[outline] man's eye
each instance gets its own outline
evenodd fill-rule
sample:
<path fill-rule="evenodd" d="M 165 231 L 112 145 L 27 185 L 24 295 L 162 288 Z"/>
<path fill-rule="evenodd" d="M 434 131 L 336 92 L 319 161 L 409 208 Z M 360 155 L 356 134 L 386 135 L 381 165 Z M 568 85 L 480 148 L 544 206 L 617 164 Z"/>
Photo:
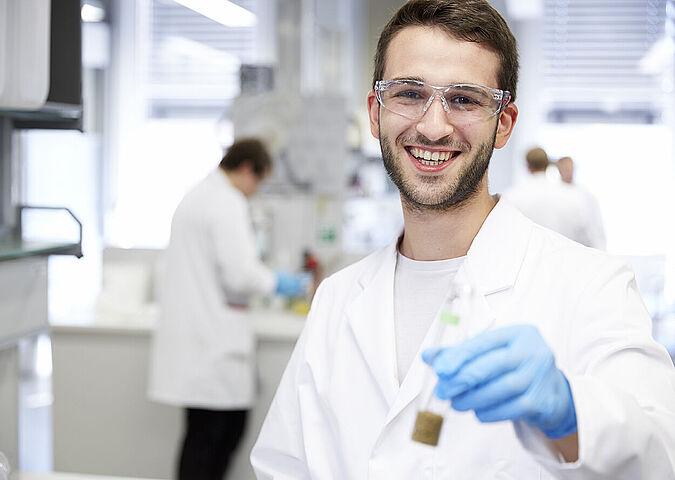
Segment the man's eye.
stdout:
<path fill-rule="evenodd" d="M 397 92 L 395 94 L 396 97 L 407 99 L 419 99 L 423 98 L 423 97 L 420 92 L 413 90 L 407 90 L 403 91 Z"/>
<path fill-rule="evenodd" d="M 481 103 L 477 99 L 466 96 L 461 96 L 457 95 L 459 96 L 453 96 L 453 97 L 449 99 L 449 103 L 461 105 L 478 105 Z"/>

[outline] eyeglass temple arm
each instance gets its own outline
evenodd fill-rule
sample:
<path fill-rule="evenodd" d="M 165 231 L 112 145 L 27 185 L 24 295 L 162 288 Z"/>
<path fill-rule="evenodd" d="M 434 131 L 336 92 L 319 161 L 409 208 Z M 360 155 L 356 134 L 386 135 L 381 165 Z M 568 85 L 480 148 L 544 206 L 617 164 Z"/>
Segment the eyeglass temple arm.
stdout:
<path fill-rule="evenodd" d="M 505 90 L 503 92 L 503 96 L 500 107 L 499 112 L 501 113 L 505 108 L 511 100 L 511 93 Z"/>

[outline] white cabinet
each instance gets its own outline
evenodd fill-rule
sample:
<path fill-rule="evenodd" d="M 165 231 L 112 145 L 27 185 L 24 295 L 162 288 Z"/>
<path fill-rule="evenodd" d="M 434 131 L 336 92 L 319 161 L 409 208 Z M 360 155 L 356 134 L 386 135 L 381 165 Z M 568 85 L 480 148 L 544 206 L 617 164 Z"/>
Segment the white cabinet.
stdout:
<path fill-rule="evenodd" d="M 0 261 L 0 346 L 4 344 L 14 344 L 23 336 L 36 333 L 47 328 L 47 257 L 38 256 Z"/>
<path fill-rule="evenodd" d="M 99 318 L 84 325 L 61 323 L 52 326 L 53 377 L 54 404 L 53 408 L 54 470 L 101 475 L 136 476 L 167 479 L 172 478 L 183 427 L 183 412 L 181 408 L 150 402 L 147 398 L 147 377 L 150 343 L 154 320 L 149 318 L 132 324 Z M 257 338 L 259 393 L 250 415 L 244 438 L 233 459 L 228 478 L 239 480 L 254 480 L 254 476 L 248 458 L 285 367 L 305 322 L 304 317 L 286 312 L 253 311 L 252 319 Z"/>
<path fill-rule="evenodd" d="M 47 257 L 27 257 L 0 261 L 0 450 L 6 454 L 12 466 L 19 466 L 21 457 L 29 452 L 20 452 L 19 424 L 20 414 L 20 384 L 23 379 L 20 375 L 20 357 L 19 342 L 47 329 Z"/>
<path fill-rule="evenodd" d="M 51 0 L 0 0 L 0 109 L 21 110 L 37 110 L 46 102 L 49 89 L 50 77 L 50 50 Z"/>

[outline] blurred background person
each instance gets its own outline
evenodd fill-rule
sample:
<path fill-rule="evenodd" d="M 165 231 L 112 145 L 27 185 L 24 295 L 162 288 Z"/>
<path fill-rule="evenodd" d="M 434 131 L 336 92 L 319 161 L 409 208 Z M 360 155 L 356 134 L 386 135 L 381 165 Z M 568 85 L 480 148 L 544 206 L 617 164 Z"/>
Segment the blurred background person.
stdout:
<path fill-rule="evenodd" d="M 588 233 L 587 243 L 583 242 L 589 246 L 600 249 L 606 249 L 606 238 L 600 206 L 596 197 L 586 188 L 574 182 L 574 162 L 572 158 L 568 156 L 559 159 L 556 163 L 562 181 L 578 192 L 585 204 L 585 209 L 586 213 L 590 218 L 586 232 Z"/>
<path fill-rule="evenodd" d="M 185 409 L 184 437 L 178 464 L 178 478 L 182 480 L 222 480 L 232 454 L 243 434 L 248 411 L 254 402 L 254 338 L 246 310 L 248 297 L 253 294 L 303 295 L 308 282 L 304 276 L 270 270 L 259 260 L 247 202 L 272 168 L 271 159 L 263 143 L 256 139 L 243 139 L 231 145 L 217 168 L 185 195 L 174 214 L 159 294 L 160 316 L 151 354 L 149 397 L 157 402 L 181 406 Z"/>
<path fill-rule="evenodd" d="M 537 147 L 528 151 L 526 155 L 527 168 L 530 174 L 526 180 L 517 184 L 506 191 L 503 196 L 508 201 L 514 205 L 530 219 L 539 224 L 587 246 L 591 246 L 590 241 L 591 220 L 586 210 L 580 194 L 568 185 L 560 182 L 555 182 L 547 178 L 546 172 L 550 162 L 546 152 L 543 148 Z"/>

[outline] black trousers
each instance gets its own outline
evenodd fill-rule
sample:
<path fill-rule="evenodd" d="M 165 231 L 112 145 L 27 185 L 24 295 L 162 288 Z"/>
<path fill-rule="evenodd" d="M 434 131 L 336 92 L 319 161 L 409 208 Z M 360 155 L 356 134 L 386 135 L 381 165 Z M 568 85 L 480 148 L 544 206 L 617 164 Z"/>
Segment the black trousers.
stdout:
<path fill-rule="evenodd" d="M 185 433 L 178 468 L 178 480 L 222 480 L 235 449 L 240 441 L 243 434 L 248 410 L 240 410 L 218 411 L 203 409 L 185 408 Z"/>

